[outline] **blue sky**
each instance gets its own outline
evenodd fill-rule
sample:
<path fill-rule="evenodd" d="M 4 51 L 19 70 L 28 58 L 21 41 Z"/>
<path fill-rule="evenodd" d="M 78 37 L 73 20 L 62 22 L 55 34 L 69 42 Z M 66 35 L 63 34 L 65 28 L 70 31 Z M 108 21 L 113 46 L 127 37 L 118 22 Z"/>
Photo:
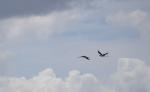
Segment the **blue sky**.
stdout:
<path fill-rule="evenodd" d="M 99 79 L 106 79 L 113 75 L 119 76 L 119 77 L 121 79 L 123 75 L 121 77 L 117 69 L 119 65 L 118 61 L 121 58 L 128 58 L 124 61 L 131 61 L 126 64 L 123 64 L 125 68 L 130 68 L 126 66 L 132 64 L 132 61 L 140 64 L 139 61 L 144 63 L 141 67 L 149 67 L 150 63 L 149 51 L 150 43 L 149 31 L 150 29 L 149 25 L 150 21 L 150 11 L 149 0 L 125 0 L 127 1 L 119 0 L 75 0 L 77 1 L 69 0 L 51 0 L 47 1 L 45 0 L 40 2 L 35 0 L 29 1 L 22 0 L 22 2 L 17 0 L 13 0 L 13 3 L 8 6 L 12 1 L 0 1 L 0 13 L 1 11 L 0 20 L 0 76 L 15 77 L 23 77 L 31 78 L 41 71 L 47 68 L 53 69 L 55 73 L 59 76 L 63 78 L 67 76 L 69 71 L 73 70 L 77 70 L 81 72 L 81 74 L 90 73 L 94 75 Z M 101 50 L 103 52 L 109 52 L 109 56 L 104 58 L 98 56 L 97 50 Z M 78 56 L 86 55 L 92 58 L 91 62 L 78 58 Z M 45 72 L 48 73 L 52 71 L 49 69 Z M 134 92 L 129 90 L 128 90 L 128 92 Z M 109 90 L 104 92 L 110 92 Z M 117 90 L 112 92 L 118 92 Z M 145 88 L 141 88 L 142 90 Z"/>

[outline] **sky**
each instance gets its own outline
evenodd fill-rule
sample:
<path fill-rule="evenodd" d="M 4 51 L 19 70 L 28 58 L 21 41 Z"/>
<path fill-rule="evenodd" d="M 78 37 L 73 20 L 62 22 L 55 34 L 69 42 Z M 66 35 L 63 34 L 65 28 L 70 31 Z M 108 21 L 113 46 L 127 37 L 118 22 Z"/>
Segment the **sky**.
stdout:
<path fill-rule="evenodd" d="M 149 0 L 0 0 L 0 92 L 50 92 L 101 92 L 99 91 L 108 92 L 150 92 L 149 84 L 150 78 L 150 53 L 149 49 L 150 45 L 150 11 Z M 97 52 L 99 50 L 104 53 L 109 52 L 108 56 L 101 58 Z M 80 58 L 78 58 L 83 55 L 86 55 L 90 57 L 90 61 Z"/>

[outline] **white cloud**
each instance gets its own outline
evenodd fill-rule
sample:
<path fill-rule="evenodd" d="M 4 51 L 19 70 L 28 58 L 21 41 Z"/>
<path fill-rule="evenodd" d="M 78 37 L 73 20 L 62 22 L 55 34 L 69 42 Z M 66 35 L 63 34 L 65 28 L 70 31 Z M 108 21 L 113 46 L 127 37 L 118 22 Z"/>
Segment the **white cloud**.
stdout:
<path fill-rule="evenodd" d="M 1 88 L 0 91 L 7 92 L 28 92 L 26 91 L 33 92 L 66 92 L 96 92 L 103 91 L 103 87 L 94 75 L 90 74 L 87 74 L 81 75 L 78 70 L 77 72 L 76 70 L 70 72 L 68 77 L 65 79 L 60 78 L 56 77 L 55 73 L 51 69 L 47 69 L 41 72 L 36 76 L 30 79 L 27 79 L 23 77 L 21 78 L 0 78 L 0 84 Z"/>
<path fill-rule="evenodd" d="M 119 26 L 117 25 L 122 26 L 131 26 L 136 28 L 140 31 L 141 35 L 141 37 L 148 39 L 150 32 L 150 26 L 149 28 L 150 20 L 150 13 L 145 11 L 139 10 L 134 10 L 136 11 L 126 12 L 120 11 L 107 17 L 106 20 L 106 22 L 111 24 L 114 25 Z"/>
<path fill-rule="evenodd" d="M 28 38 L 32 35 L 33 36 L 43 37 L 47 37 L 58 32 L 61 32 L 66 25 L 70 23 L 70 21 L 71 21 L 78 17 L 78 15 L 76 11 L 74 10 L 60 12 L 56 12 L 41 16 L 34 16 L 20 17 L 16 17 L 5 19 L 0 21 L 0 40 L 9 40 L 16 39 L 24 37 Z"/>
<path fill-rule="evenodd" d="M 137 10 L 130 12 L 126 12 L 120 11 L 115 14 L 111 15 L 106 18 L 106 20 L 108 23 L 112 23 L 114 25 L 135 25 L 135 26 L 139 25 L 145 21 L 146 21 L 146 20 L 148 16 L 148 14 L 146 12 L 138 10 Z"/>
<path fill-rule="evenodd" d="M 150 67 L 146 66 L 143 61 L 142 61 L 135 59 L 131 59 L 123 58 L 119 60 L 118 65 L 117 72 L 111 76 L 113 76 L 113 77 L 109 79 L 106 79 L 110 81 L 112 78 L 112 87 L 106 83 L 103 82 L 97 77 L 92 74 L 80 74 L 80 72 L 76 70 L 70 71 L 69 75 L 65 78 L 58 78 L 52 69 L 46 69 L 35 76 L 29 79 L 28 79 L 24 77 L 20 78 L 14 77 L 0 77 L 0 91 L 3 92 L 48 92 L 93 92 L 138 92 L 150 92 L 150 87 L 149 89 L 150 83 L 149 84 L 150 78 Z"/>
<path fill-rule="evenodd" d="M 149 92 L 150 90 L 149 85 L 150 87 L 150 83 L 147 81 L 150 81 L 150 67 L 148 67 L 145 65 L 143 61 L 137 59 L 133 59 L 123 58 L 121 59 L 120 60 L 118 66 L 117 72 L 113 75 L 114 79 L 114 81 L 116 92 Z"/>

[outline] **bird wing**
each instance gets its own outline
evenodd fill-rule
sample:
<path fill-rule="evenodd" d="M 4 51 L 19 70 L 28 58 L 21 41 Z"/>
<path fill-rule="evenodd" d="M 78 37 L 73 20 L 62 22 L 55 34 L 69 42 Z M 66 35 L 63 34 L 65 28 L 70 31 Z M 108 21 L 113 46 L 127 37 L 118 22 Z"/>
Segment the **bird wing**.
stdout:
<path fill-rule="evenodd" d="M 105 55 L 109 54 L 107 53 L 103 54 Z"/>
<path fill-rule="evenodd" d="M 81 57 L 86 59 L 89 60 L 90 60 L 89 57 L 85 56 L 81 56 Z"/>
<path fill-rule="evenodd" d="M 98 52 L 100 55 L 104 55 L 99 51 Z"/>

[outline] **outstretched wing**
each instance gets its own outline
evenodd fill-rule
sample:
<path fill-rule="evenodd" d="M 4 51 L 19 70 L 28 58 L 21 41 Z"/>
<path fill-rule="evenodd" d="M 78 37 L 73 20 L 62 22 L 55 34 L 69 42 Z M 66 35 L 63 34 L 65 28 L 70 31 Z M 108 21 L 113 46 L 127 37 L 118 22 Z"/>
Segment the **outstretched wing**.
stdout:
<path fill-rule="evenodd" d="M 79 56 L 82 58 L 86 58 L 84 59 L 90 60 L 90 58 L 86 56 Z"/>
<path fill-rule="evenodd" d="M 107 53 L 103 54 L 105 55 L 109 54 Z"/>
<path fill-rule="evenodd" d="M 102 56 L 103 55 L 99 50 L 98 53 Z"/>

